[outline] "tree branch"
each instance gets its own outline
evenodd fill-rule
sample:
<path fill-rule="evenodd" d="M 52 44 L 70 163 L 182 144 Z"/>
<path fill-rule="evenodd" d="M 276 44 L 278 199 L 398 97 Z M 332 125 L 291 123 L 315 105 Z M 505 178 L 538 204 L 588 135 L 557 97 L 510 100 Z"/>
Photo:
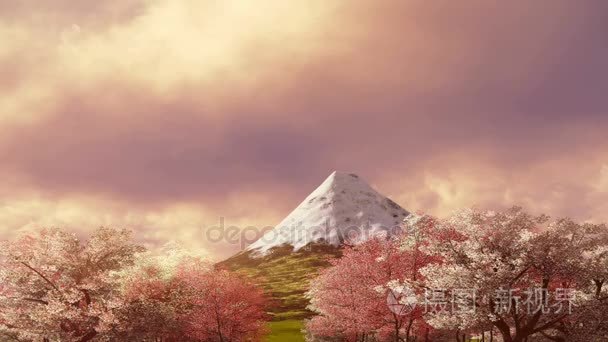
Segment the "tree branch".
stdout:
<path fill-rule="evenodd" d="M 57 291 L 59 291 L 58 287 L 45 276 L 40 272 L 29 265 L 27 263 L 22 261 L 20 263 L 38 275 L 50 285 Z"/>

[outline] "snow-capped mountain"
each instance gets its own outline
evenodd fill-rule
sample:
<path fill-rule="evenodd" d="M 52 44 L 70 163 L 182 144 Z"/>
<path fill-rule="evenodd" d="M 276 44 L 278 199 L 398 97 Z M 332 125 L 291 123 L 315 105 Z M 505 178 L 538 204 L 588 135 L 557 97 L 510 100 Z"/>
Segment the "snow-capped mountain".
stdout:
<path fill-rule="evenodd" d="M 322 243 L 338 246 L 345 244 L 356 244 L 364 241 L 373 236 L 394 234 L 398 230 L 403 219 L 409 215 L 407 211 L 391 200 L 377 192 L 358 176 L 351 173 L 334 172 L 293 211 L 273 229 L 269 231 L 255 242 L 247 247 L 246 251 L 250 251 L 255 255 L 266 255 L 270 249 L 284 245 L 292 245 L 296 251 L 311 243 Z"/>

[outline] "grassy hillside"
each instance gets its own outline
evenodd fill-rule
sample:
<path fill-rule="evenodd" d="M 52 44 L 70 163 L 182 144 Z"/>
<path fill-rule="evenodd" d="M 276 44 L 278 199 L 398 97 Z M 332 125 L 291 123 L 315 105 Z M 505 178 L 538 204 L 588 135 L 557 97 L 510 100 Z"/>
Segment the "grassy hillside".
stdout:
<path fill-rule="evenodd" d="M 273 249 L 269 255 L 259 258 L 251 258 L 250 252 L 244 252 L 218 264 L 218 266 L 243 274 L 264 288 L 273 300 L 270 311 L 274 321 L 296 320 L 310 317 L 311 313 L 307 308 L 308 302 L 304 295 L 308 289 L 310 280 L 316 276 L 320 270 L 330 265 L 329 260 L 341 256 L 340 250 L 334 247 L 323 245 L 308 246 L 297 252 L 293 252 L 291 247 L 282 247 Z"/>
<path fill-rule="evenodd" d="M 282 342 L 286 341 L 295 342 L 304 342 L 305 340 L 303 334 L 302 335 L 303 324 L 302 320 L 284 320 L 282 321 L 273 321 L 269 323 L 270 332 L 263 341 L 268 342 Z"/>

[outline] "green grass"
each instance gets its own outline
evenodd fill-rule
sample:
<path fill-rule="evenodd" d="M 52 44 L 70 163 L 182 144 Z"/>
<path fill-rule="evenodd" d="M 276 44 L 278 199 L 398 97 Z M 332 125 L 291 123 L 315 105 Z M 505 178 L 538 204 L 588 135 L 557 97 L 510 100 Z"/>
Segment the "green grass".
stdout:
<path fill-rule="evenodd" d="M 268 342 L 282 342 L 286 341 L 295 342 L 305 342 L 304 336 L 302 332 L 303 326 L 303 322 L 300 320 L 284 320 L 282 321 L 277 321 L 269 322 L 268 326 L 270 331 L 270 333 L 265 337 L 263 341 Z"/>
<path fill-rule="evenodd" d="M 309 318 L 312 313 L 306 309 L 309 303 L 305 295 L 309 288 L 310 281 L 323 269 L 330 265 L 330 260 L 340 255 L 340 250 L 327 246 L 313 246 L 304 250 L 293 253 L 290 248 L 278 248 L 273 250 L 271 255 L 261 258 L 250 258 L 248 253 L 239 254 L 217 265 L 226 268 L 244 275 L 261 286 L 272 299 L 272 303 L 269 309 L 273 321 Z"/>
<path fill-rule="evenodd" d="M 314 246 L 308 246 L 297 252 L 293 252 L 291 247 L 282 247 L 273 249 L 271 254 L 262 258 L 251 258 L 248 252 L 240 253 L 225 261 L 218 263 L 217 267 L 235 271 L 247 277 L 257 284 L 264 288 L 265 292 L 271 297 L 272 303 L 269 308 L 269 313 L 272 318 L 268 325 L 270 333 L 263 341 L 292 341 L 301 342 L 305 341 L 302 331 L 303 327 L 303 319 L 310 317 L 314 314 L 307 309 L 309 302 L 305 295 L 309 288 L 310 281 L 323 269 L 330 266 L 330 260 L 340 256 L 342 252 L 338 249 L 324 244 Z"/>

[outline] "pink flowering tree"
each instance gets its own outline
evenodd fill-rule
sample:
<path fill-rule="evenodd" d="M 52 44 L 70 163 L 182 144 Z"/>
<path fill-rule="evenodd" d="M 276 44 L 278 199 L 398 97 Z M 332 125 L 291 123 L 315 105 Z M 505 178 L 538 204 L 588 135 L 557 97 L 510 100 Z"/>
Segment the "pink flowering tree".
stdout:
<path fill-rule="evenodd" d="M 346 249 L 342 258 L 333 261 L 333 266 L 325 270 L 312 282 L 309 294 L 311 301 L 311 308 L 319 314 L 307 323 L 307 330 L 312 339 L 329 340 L 365 341 L 371 339 L 398 341 L 410 341 L 417 337 L 421 340 L 429 340 L 431 336 L 430 327 L 424 322 L 421 308 L 401 299 L 419 297 L 424 279 L 420 272 L 421 268 L 437 259 L 422 252 L 421 247 L 425 244 L 423 236 L 427 233 L 421 230 L 415 235 L 410 235 L 407 248 L 403 246 L 399 240 L 387 240 L 373 239 L 358 246 Z M 409 293 L 403 293 L 406 288 Z"/>
<path fill-rule="evenodd" d="M 187 309 L 180 305 L 186 301 L 183 297 L 184 291 L 171 275 L 166 276 L 161 268 L 156 265 L 147 265 L 143 268 L 132 270 L 123 285 L 124 304 L 117 316 L 122 323 L 117 331 L 117 337 L 126 340 L 146 340 L 170 342 L 182 342 L 191 340 L 185 335 L 180 316 L 184 314 Z"/>
<path fill-rule="evenodd" d="M 100 228 L 88 240 L 82 241 L 74 235 L 56 229 L 44 230 L 38 234 L 25 236 L 15 241 L 3 243 L 0 249 L 0 331 L 4 339 L 12 339 L 20 341 L 48 341 L 53 340 L 86 342 L 93 339 L 111 335 L 118 322 L 115 315 L 122 305 L 122 299 L 114 273 L 132 264 L 135 254 L 144 249 L 131 242 L 129 231 Z"/>
<path fill-rule="evenodd" d="M 221 270 L 202 270 L 201 266 L 196 263 L 188 263 L 181 266 L 176 276 L 176 286 L 181 289 L 180 302 L 180 320 L 186 336 L 197 341 L 217 341 L 221 342 L 256 341 L 260 339 L 265 331 L 265 325 L 268 317 L 265 311 L 267 300 L 261 289 L 236 274 Z"/>
<path fill-rule="evenodd" d="M 3 243 L 0 262 L 0 341 L 73 341 L 83 342 L 97 340 L 184 342 L 195 341 L 256 341 L 264 331 L 266 319 L 265 308 L 266 300 L 261 290 L 235 274 L 224 271 L 216 271 L 198 258 L 180 255 L 174 258 L 156 258 L 141 253 L 144 249 L 131 242 L 130 232 L 101 228 L 84 242 L 72 235 L 59 230 L 45 230 L 36 235 L 27 236 L 12 242 Z"/>
<path fill-rule="evenodd" d="M 145 256 L 137 261 L 136 266 L 122 274 L 124 302 L 119 318 L 123 323 L 119 337 L 124 340 L 148 340 L 168 342 L 206 341 L 255 341 L 262 335 L 267 318 L 265 313 L 266 299 L 261 290 L 235 274 L 224 271 L 216 271 L 208 262 L 185 251 L 177 250 L 161 256 Z"/>
<path fill-rule="evenodd" d="M 432 313 L 427 322 L 435 327 L 485 335 L 484 331 L 490 327 L 499 331 L 503 341 L 512 342 L 539 340 L 574 341 L 582 336 L 588 340 L 602 340 L 606 338 L 606 307 L 605 303 L 606 259 L 606 226 L 589 224 L 578 224 L 570 220 L 564 219 L 548 223 L 547 216 L 531 216 L 517 207 L 503 212 L 484 212 L 473 210 L 462 211 L 438 223 L 435 227 L 434 241 L 426 249 L 427 253 L 441 258 L 443 262 L 429 265 L 420 270 L 426 279 L 426 288 L 443 293 L 442 299 L 458 304 L 459 310 Z M 458 296 L 465 289 L 467 296 Z"/>

